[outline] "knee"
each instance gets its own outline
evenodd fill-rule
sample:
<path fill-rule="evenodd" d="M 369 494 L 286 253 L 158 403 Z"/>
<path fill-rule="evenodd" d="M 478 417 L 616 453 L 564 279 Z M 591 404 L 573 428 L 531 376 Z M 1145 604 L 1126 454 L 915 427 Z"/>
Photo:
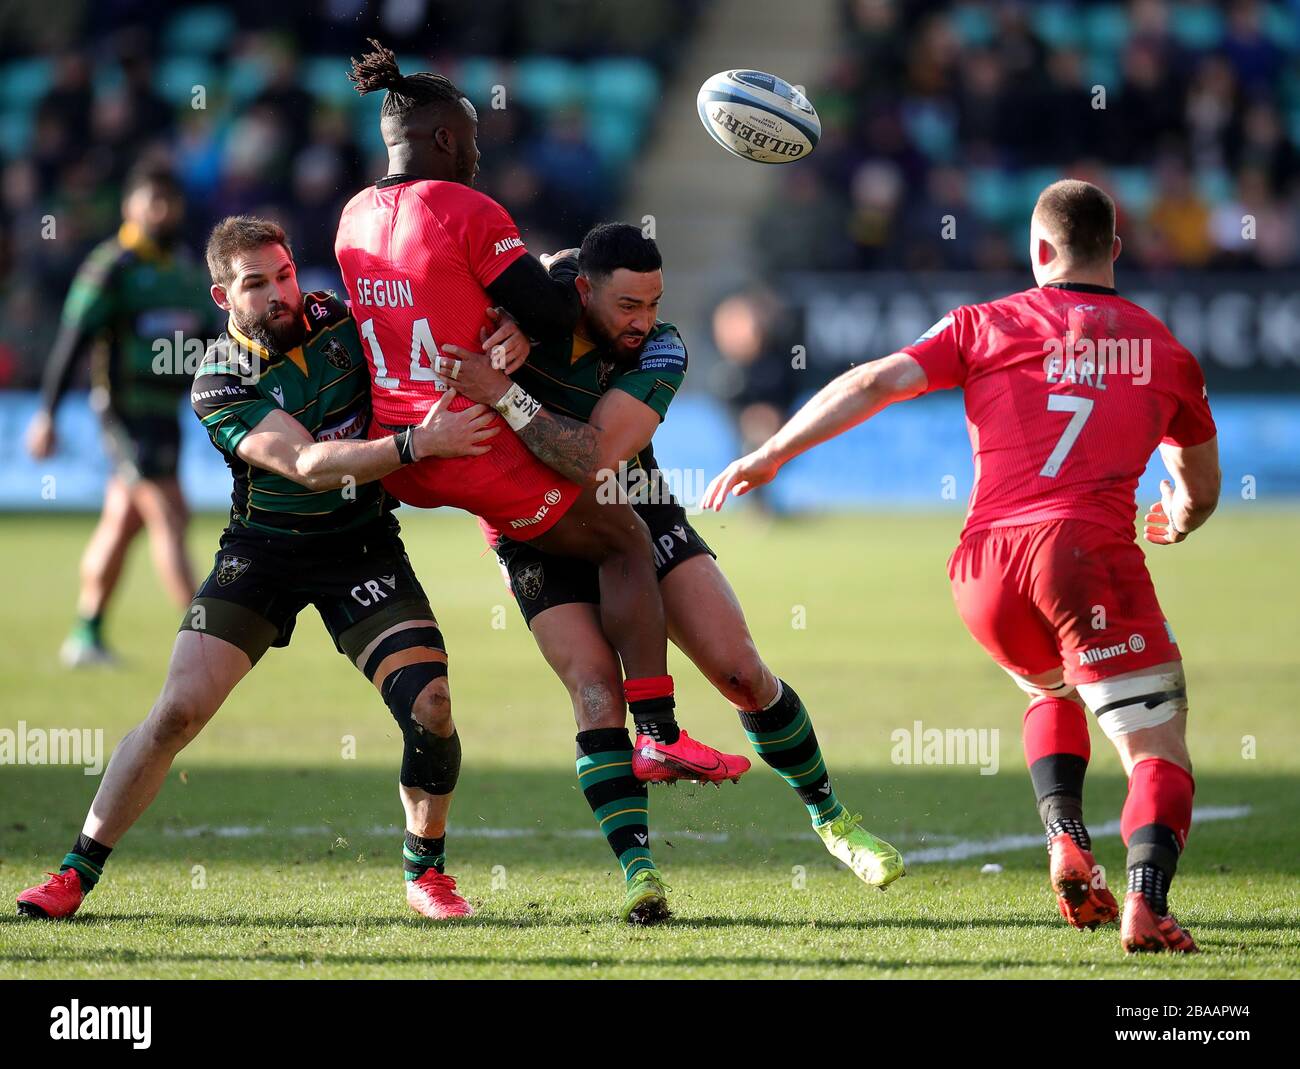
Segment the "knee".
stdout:
<path fill-rule="evenodd" d="M 163 696 L 155 705 L 147 722 L 148 738 L 153 745 L 166 751 L 177 752 L 196 736 L 207 719 L 196 703 L 187 699 L 173 696 Z"/>
<path fill-rule="evenodd" d="M 619 683 L 601 675 L 581 675 L 568 682 L 578 729 L 582 731 L 622 727 L 626 721 L 626 712 Z"/>
<path fill-rule="evenodd" d="M 450 735 L 453 730 L 449 685 L 446 677 L 441 677 L 430 682 L 418 696 L 412 706 L 411 716 L 424 730 L 444 738 Z"/>
<path fill-rule="evenodd" d="M 709 675 L 716 689 L 738 709 L 753 710 L 761 708 L 771 700 L 775 691 L 775 679 L 751 645 L 741 653 L 721 658 L 710 670 Z"/>

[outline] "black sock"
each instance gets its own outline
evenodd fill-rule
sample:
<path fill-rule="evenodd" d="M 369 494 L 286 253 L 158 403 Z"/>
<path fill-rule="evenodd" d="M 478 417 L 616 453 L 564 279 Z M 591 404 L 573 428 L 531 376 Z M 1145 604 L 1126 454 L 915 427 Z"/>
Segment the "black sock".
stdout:
<path fill-rule="evenodd" d="M 628 701 L 629 709 L 638 733 L 646 735 L 657 742 L 670 745 L 679 739 L 680 729 L 675 718 L 675 700 L 671 693 L 667 695 Z"/>
<path fill-rule="evenodd" d="M 1082 795 L 1087 766 L 1086 758 L 1068 753 L 1054 753 L 1040 757 L 1030 765 L 1029 770 L 1037 802 L 1038 811 L 1049 839 L 1065 831 L 1081 849 L 1091 850 L 1091 840 L 1083 821 Z"/>
<path fill-rule="evenodd" d="M 1149 824 L 1134 831 L 1129 836 L 1127 861 L 1128 891 L 1141 893 L 1157 915 L 1163 916 L 1168 913 L 1167 897 L 1169 888 L 1176 872 L 1179 850 L 1177 837 L 1173 829 L 1159 824 Z"/>
<path fill-rule="evenodd" d="M 1075 844 L 1083 850 L 1091 851 L 1091 843 L 1090 836 L 1081 819 L 1070 817 L 1064 817 L 1049 820 L 1045 825 L 1046 834 L 1049 841 L 1056 836 L 1063 833 L 1068 834 Z"/>
<path fill-rule="evenodd" d="M 445 835 L 437 838 L 423 838 L 408 830 L 405 834 L 403 853 L 405 880 L 410 881 L 419 879 L 431 867 L 441 874 L 445 868 Z"/>
<path fill-rule="evenodd" d="M 1163 916 L 1168 913 L 1167 896 L 1170 882 L 1165 872 L 1154 864 L 1144 863 L 1128 868 L 1128 892 L 1140 892 L 1158 915 Z"/>
<path fill-rule="evenodd" d="M 83 892 L 87 893 L 94 888 L 103 873 L 103 868 L 113 848 L 102 844 L 84 834 L 79 834 L 72 850 L 66 855 L 60 867 L 60 873 L 70 868 L 76 869 Z"/>

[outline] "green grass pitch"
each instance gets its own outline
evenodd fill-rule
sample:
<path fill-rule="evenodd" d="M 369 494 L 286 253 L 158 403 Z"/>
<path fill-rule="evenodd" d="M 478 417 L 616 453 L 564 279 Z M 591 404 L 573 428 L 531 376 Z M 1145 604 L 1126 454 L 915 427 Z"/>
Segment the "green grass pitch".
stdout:
<path fill-rule="evenodd" d="M 1272 977 L 1300 975 L 1295 647 L 1300 631 L 1300 514 L 1239 505 L 1183 546 L 1149 553 L 1158 588 L 1188 664 L 1198 808 L 1211 807 L 1223 818 L 1196 824 L 1171 899 L 1206 953 L 1192 958 L 1124 958 L 1116 930 L 1076 933 L 1056 916 L 1041 846 L 978 845 L 1039 832 L 1018 738 L 1024 701 L 965 633 L 952 607 L 943 566 L 961 521 L 957 514 L 840 516 L 765 524 L 741 512 L 699 520 L 739 593 L 764 658 L 806 698 L 840 797 L 907 854 L 973 845 L 967 858 L 919 863 L 885 894 L 863 887 L 821 848 L 793 794 L 761 763 L 738 787 L 652 789 L 651 814 L 658 860 L 672 888 L 673 922 L 636 931 L 614 921 L 621 880 L 574 782 L 572 717 L 562 688 L 544 666 L 468 516 L 406 516 L 406 542 L 451 646 L 453 701 L 466 759 L 448 841 L 449 863 L 479 915 L 456 926 L 436 926 L 406 910 L 401 881 L 396 729 L 377 695 L 332 647 L 315 615 L 304 613 L 290 649 L 271 652 L 178 762 L 158 801 L 115 852 L 103 881 L 72 924 L 34 923 L 0 910 L 0 977 Z M 161 682 L 178 614 L 163 600 L 141 542 L 108 625 L 126 667 L 113 673 L 65 674 L 55 660 L 74 602 L 76 560 L 90 527 L 89 517 L 0 518 L 0 558 L 6 562 L 0 670 L 1 727 L 102 727 L 109 748 L 146 712 Z M 71 844 L 97 781 L 73 767 L 0 766 L 0 887 L 8 898 L 42 876 Z M 892 764 L 890 734 L 920 719 L 925 727 L 999 729 L 999 768 Z M 681 720 L 700 738 L 748 753 L 734 714 L 674 651 Z M 1094 828 L 1118 819 L 1124 784 L 1115 753 L 1096 729 L 1086 811 Z M 196 561 L 210 562 L 220 518 L 198 520 L 191 539 Z M 1114 833 L 1096 840 L 1099 862 L 1122 874 L 1123 847 Z"/>

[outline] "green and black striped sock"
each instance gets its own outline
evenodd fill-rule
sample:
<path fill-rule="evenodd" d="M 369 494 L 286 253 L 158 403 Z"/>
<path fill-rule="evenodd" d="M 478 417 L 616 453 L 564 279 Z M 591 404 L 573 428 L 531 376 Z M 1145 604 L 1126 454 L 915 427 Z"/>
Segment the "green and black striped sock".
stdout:
<path fill-rule="evenodd" d="M 835 796 L 808 711 L 792 687 L 778 679 L 778 694 L 768 706 L 761 710 L 739 712 L 741 723 L 758 756 L 784 779 L 796 792 L 807 809 L 814 826 L 823 826 L 840 817 L 846 810 Z"/>
<path fill-rule="evenodd" d="M 66 854 L 60 866 L 60 873 L 69 869 L 76 869 L 83 892 L 88 893 L 93 889 L 103 874 L 103 868 L 113 848 L 99 843 L 83 833 L 79 835 L 71 852 Z"/>
<path fill-rule="evenodd" d="M 576 735 L 577 749 L 576 769 L 580 786 L 601 830 L 622 867 L 625 879 L 629 880 L 640 871 L 655 867 L 649 847 L 647 787 L 632 774 L 633 750 L 628 732 L 623 727 L 581 731 Z"/>
<path fill-rule="evenodd" d="M 445 835 L 437 838 L 423 838 L 408 830 L 405 834 L 403 856 L 404 877 L 407 882 L 419 879 L 430 867 L 440 873 L 445 871 Z"/>

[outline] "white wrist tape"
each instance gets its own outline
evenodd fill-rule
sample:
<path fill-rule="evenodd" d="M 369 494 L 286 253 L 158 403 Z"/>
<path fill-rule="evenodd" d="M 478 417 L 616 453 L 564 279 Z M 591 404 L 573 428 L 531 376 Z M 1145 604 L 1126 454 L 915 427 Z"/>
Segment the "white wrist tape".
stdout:
<path fill-rule="evenodd" d="M 513 384 L 506 393 L 493 407 L 506 421 L 514 431 L 518 432 L 530 423 L 543 406 L 517 384 Z"/>

